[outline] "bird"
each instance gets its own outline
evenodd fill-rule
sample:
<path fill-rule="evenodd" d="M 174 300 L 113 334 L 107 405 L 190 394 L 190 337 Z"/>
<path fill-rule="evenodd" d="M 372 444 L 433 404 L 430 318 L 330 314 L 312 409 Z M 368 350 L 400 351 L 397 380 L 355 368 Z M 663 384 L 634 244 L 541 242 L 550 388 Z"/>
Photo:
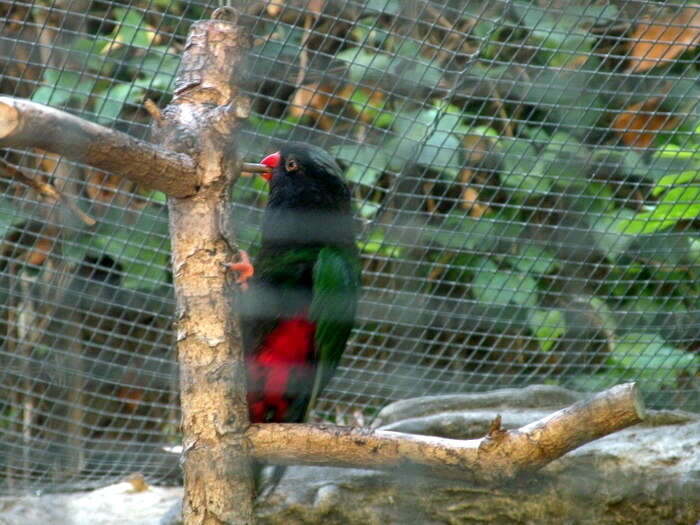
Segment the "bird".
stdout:
<path fill-rule="evenodd" d="M 248 378 L 247 398 L 251 423 L 303 422 L 320 392 L 334 375 L 354 324 L 361 285 L 361 267 L 355 232 L 350 190 L 338 165 L 330 154 L 317 146 L 298 142 L 289 142 L 260 162 L 272 170 L 262 175 L 269 183 L 269 196 L 263 216 L 260 248 L 252 264 L 248 254 L 242 251 L 240 262 L 231 264 L 230 269 L 238 273 L 238 282 L 242 289 L 239 311 Z M 282 471 L 275 473 L 277 483 Z"/>

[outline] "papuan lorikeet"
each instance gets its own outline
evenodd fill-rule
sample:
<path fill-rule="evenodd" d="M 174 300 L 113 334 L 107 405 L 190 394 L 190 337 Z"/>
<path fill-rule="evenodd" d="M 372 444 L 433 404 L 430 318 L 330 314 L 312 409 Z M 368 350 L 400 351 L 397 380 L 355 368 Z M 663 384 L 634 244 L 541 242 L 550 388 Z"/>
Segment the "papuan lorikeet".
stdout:
<path fill-rule="evenodd" d="M 342 176 L 342 172 L 332 157 L 321 148 L 291 141 L 279 150 L 260 161 L 272 169 L 272 173 L 262 175 L 269 181 L 269 197 L 263 220 L 261 246 L 252 267 L 244 253 L 242 262 L 230 265 L 239 275 L 238 282 L 243 285 L 240 309 L 242 333 L 248 372 L 248 400 L 251 422 L 302 422 L 309 407 L 334 374 L 353 326 L 360 287 L 361 266 L 356 242 L 350 191 Z"/>

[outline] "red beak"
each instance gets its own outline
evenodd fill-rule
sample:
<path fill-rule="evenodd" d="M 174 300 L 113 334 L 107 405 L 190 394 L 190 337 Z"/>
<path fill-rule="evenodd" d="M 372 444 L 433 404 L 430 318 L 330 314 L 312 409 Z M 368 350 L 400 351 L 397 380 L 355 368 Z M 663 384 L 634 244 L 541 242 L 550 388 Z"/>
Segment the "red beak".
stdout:
<path fill-rule="evenodd" d="M 280 163 L 281 159 L 281 154 L 279 151 L 269 155 L 262 159 L 261 164 L 269 167 L 273 169 L 277 167 Z M 263 173 L 262 177 L 269 181 L 273 175 L 270 173 Z"/>

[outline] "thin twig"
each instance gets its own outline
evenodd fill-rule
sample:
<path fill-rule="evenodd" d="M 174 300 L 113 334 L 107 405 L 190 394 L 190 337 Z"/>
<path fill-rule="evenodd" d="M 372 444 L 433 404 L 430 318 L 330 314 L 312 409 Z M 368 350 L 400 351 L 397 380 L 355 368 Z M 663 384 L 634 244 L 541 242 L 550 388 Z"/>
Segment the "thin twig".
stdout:
<path fill-rule="evenodd" d="M 454 25 L 447 20 L 437 9 L 430 5 L 431 4 L 426 3 L 424 7 L 429 15 L 440 25 L 445 29 L 451 32 L 455 31 Z"/>
<path fill-rule="evenodd" d="M 163 122 L 163 117 L 161 111 L 152 99 L 146 99 L 144 102 L 144 107 L 149 114 L 153 120 L 160 124 Z"/>
<path fill-rule="evenodd" d="M 314 17 L 310 14 L 306 14 L 304 21 L 304 31 L 301 43 L 300 62 L 299 69 L 296 80 L 296 84 L 297 88 L 301 87 L 304 81 L 309 60 L 307 44 L 311 34 L 311 29 L 314 23 Z"/>
<path fill-rule="evenodd" d="M 54 201 L 59 201 L 68 208 L 84 223 L 89 226 L 95 226 L 96 220 L 91 217 L 80 209 L 77 204 L 64 195 L 51 184 L 33 179 L 24 173 L 17 167 L 0 158 L 0 163 L 5 173 L 17 180 L 30 187 L 42 195 Z"/>

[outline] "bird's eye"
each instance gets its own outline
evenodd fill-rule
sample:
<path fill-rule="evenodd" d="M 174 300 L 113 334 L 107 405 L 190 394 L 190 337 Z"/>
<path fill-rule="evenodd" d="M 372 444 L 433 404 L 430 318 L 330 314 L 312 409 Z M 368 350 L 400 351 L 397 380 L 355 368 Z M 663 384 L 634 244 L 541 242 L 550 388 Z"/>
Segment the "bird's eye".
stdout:
<path fill-rule="evenodd" d="M 288 159 L 286 163 L 286 169 L 288 172 L 292 172 L 298 170 L 299 166 L 296 160 L 292 159 Z"/>

